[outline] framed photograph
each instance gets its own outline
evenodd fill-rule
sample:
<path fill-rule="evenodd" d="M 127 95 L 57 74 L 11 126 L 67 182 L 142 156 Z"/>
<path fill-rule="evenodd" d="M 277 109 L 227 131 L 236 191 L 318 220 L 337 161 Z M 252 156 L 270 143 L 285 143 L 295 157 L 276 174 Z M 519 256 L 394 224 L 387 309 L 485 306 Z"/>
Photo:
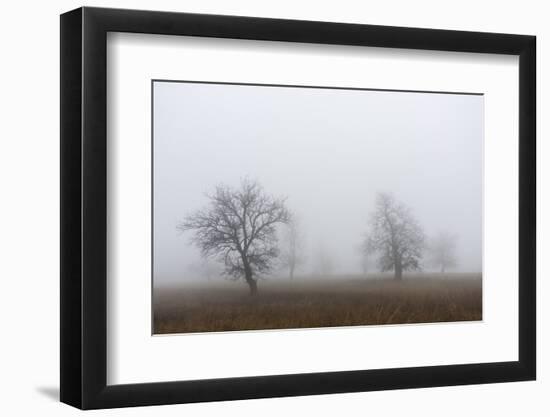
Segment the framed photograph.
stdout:
<path fill-rule="evenodd" d="M 61 402 L 87 409 L 533 380 L 536 375 L 536 245 L 535 36 L 242 17 L 93 8 L 85 7 L 61 15 Z"/>

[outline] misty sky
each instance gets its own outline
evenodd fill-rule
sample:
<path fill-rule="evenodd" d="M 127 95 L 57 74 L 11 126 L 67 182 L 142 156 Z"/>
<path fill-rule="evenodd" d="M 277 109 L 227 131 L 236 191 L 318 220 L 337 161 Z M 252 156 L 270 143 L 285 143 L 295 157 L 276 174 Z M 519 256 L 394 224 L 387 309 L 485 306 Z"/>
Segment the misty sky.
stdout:
<path fill-rule="evenodd" d="M 205 194 L 221 182 L 237 187 L 244 176 L 259 181 L 268 193 L 287 197 L 288 207 L 299 216 L 304 242 L 304 251 L 308 261 L 296 274 L 310 274 L 320 253 L 330 258 L 334 273 L 358 273 L 362 268 L 357 248 L 366 232 L 377 192 L 392 192 L 396 199 L 410 206 L 429 238 L 441 230 L 457 234 L 457 271 L 481 271 L 482 225 L 483 96 L 447 94 L 365 91 L 164 82 L 154 82 L 154 281 L 155 285 L 197 278 L 193 266 L 201 263 L 199 251 L 189 243 L 191 233 L 179 233 L 175 227 L 185 216 L 207 205 Z"/>

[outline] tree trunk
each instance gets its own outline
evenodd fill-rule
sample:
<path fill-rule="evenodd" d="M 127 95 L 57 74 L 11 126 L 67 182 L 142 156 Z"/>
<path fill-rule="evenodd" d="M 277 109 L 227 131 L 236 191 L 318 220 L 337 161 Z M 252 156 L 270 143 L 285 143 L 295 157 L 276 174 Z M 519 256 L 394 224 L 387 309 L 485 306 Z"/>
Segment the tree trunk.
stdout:
<path fill-rule="evenodd" d="M 399 262 L 395 264 L 394 275 L 394 279 L 397 280 L 402 280 L 402 266 L 401 262 Z"/>
<path fill-rule="evenodd" d="M 252 270 L 247 262 L 244 263 L 245 275 L 245 280 L 249 287 L 250 291 L 250 295 L 253 296 L 257 295 L 258 292 L 257 287 L 257 281 L 253 278 L 252 274 Z"/>
<path fill-rule="evenodd" d="M 257 287 L 257 281 L 253 279 L 249 279 L 251 280 L 247 280 L 250 290 L 250 295 L 252 296 L 256 296 L 258 292 Z"/>
<path fill-rule="evenodd" d="M 252 269 L 249 264 L 248 259 L 245 253 L 241 252 L 240 253 L 243 264 L 245 276 L 244 275 L 245 280 L 249 287 L 251 296 L 256 296 L 258 292 L 257 286 L 257 282 L 253 277 Z"/>
<path fill-rule="evenodd" d="M 293 280 L 294 276 L 294 267 L 295 266 L 291 265 L 289 271 L 289 276 L 290 280 Z"/>
<path fill-rule="evenodd" d="M 443 264 L 441 267 L 441 273 L 445 273 L 445 267 Z"/>

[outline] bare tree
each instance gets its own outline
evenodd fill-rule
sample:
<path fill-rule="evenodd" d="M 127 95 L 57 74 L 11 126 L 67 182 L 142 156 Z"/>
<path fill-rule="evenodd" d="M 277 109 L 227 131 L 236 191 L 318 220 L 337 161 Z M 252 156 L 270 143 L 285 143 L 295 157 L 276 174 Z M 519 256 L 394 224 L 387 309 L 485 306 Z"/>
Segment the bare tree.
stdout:
<path fill-rule="evenodd" d="M 318 276 L 326 277 L 327 276 L 332 275 L 334 268 L 334 263 L 331 254 L 324 245 L 320 244 L 314 254 L 314 259 L 313 272 Z"/>
<path fill-rule="evenodd" d="M 378 264 L 382 271 L 393 270 L 395 279 L 401 281 L 403 271 L 420 269 L 420 261 L 422 257 L 422 251 L 424 247 L 425 237 L 424 233 L 408 207 L 401 203 L 397 202 L 391 194 L 379 193 L 376 199 L 376 206 L 370 220 L 370 230 L 365 241 L 365 249 L 370 253 L 379 253 Z"/>
<path fill-rule="evenodd" d="M 456 235 L 443 231 L 433 238 L 430 244 L 431 260 L 433 265 L 439 268 L 441 273 L 445 273 L 446 269 L 452 267 L 456 266 L 456 259 L 455 255 L 457 238 Z"/>
<path fill-rule="evenodd" d="M 259 274 L 269 272 L 273 266 L 273 262 L 279 253 L 277 243 L 276 228 L 277 224 L 289 222 L 290 216 L 283 199 L 266 194 L 259 183 L 245 179 L 241 182 L 240 187 L 234 188 L 224 185 L 218 185 L 213 194 L 208 194 L 209 206 L 186 217 L 184 221 L 177 226 L 180 231 L 194 231 L 192 242 L 200 248 L 203 258 L 215 257 L 224 263 L 224 274 L 237 280 L 242 277 L 248 285 L 252 296 L 257 294 L 257 281 Z"/>
<path fill-rule="evenodd" d="M 303 238 L 299 220 L 295 214 L 293 214 L 284 231 L 284 235 L 285 247 L 282 252 L 281 257 L 282 265 L 288 269 L 289 273 L 289 277 L 292 281 L 295 272 L 305 261 L 303 254 Z"/>

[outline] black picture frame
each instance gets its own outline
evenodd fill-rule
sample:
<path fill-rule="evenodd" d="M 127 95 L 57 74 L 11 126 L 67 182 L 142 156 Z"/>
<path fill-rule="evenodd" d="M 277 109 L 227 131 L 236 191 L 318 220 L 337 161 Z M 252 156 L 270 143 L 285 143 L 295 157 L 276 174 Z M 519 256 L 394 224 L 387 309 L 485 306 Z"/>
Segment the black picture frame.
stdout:
<path fill-rule="evenodd" d="M 61 15 L 61 286 L 61 353 L 61 401 L 82 409 L 89 409 L 306 395 L 533 380 L 536 376 L 536 93 L 536 38 L 532 36 L 304 21 L 83 7 Z M 264 376 L 119 385 L 107 385 L 107 287 L 106 283 L 107 207 L 107 181 L 106 40 L 108 32 L 122 32 L 328 44 L 519 55 L 519 340 L 519 361 L 385 369 Z"/>

